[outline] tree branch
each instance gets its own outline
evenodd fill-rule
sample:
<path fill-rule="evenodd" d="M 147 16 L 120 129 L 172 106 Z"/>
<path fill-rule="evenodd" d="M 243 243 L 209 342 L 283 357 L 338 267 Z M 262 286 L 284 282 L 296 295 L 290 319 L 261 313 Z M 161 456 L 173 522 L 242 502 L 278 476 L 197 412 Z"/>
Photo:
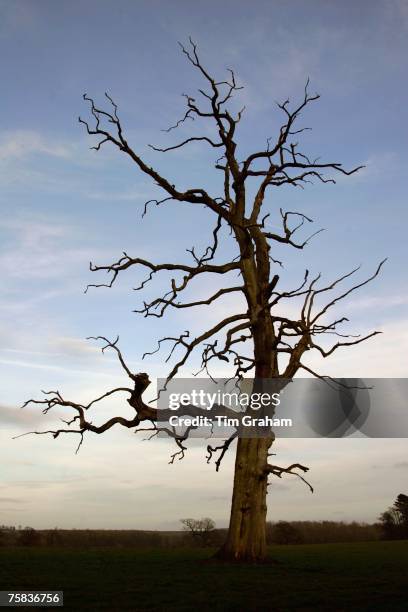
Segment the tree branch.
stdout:
<path fill-rule="evenodd" d="M 302 465 L 298 463 L 295 463 L 285 468 L 274 465 L 268 464 L 265 469 L 265 473 L 268 475 L 271 474 L 280 478 L 282 478 L 282 474 L 289 474 L 294 475 L 301 479 L 309 488 L 313 494 L 314 490 L 310 483 L 300 474 L 293 470 L 300 470 L 304 472 L 308 472 L 309 468 Z"/>

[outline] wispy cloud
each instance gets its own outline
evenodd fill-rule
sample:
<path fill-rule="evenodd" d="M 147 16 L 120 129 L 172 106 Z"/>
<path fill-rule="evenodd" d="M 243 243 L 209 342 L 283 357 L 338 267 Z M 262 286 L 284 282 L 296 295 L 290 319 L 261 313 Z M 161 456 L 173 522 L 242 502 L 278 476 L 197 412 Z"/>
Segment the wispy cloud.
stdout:
<path fill-rule="evenodd" d="M 389 308 L 408 305 L 408 295 L 394 294 L 396 295 L 372 296 L 354 300 L 349 303 L 348 308 L 355 310 L 367 310 L 375 308 L 377 312 L 380 310 L 382 311 Z"/>
<path fill-rule="evenodd" d="M 394 320 L 378 324 L 378 328 L 383 333 L 354 347 L 339 348 L 329 359 L 325 360 L 315 353 L 308 355 L 307 364 L 319 373 L 339 377 L 394 378 L 407 377 L 406 355 L 408 350 L 408 323 L 406 319 Z M 369 333 L 374 329 L 367 327 L 359 330 L 362 335 Z"/>
<path fill-rule="evenodd" d="M 404 160 L 394 151 L 383 151 L 379 152 L 373 152 L 363 163 L 364 167 L 358 172 L 351 176 L 352 180 L 360 182 L 377 180 L 382 182 L 393 179 L 400 175 L 401 171 L 405 166 Z M 344 181 L 350 177 L 339 177 Z"/>
<path fill-rule="evenodd" d="M 22 500 L 18 498 L 10 497 L 0 497 L 0 504 L 23 504 L 26 503 Z"/>
<path fill-rule="evenodd" d="M 5 279 L 12 280 L 20 280 L 61 278 L 62 273 L 66 278 L 73 266 L 80 262 L 85 267 L 95 253 L 91 248 L 75 247 L 76 229 L 56 220 L 49 221 L 26 212 L 26 215 L 20 214 L 9 220 L 0 220 L 0 228 L 6 231 L 8 240 L 4 241 L 0 253 L 0 268 Z"/>
<path fill-rule="evenodd" d="M 2 429 L 7 428 L 11 426 L 28 428 L 36 426 L 48 420 L 48 417 L 39 411 L 35 412 L 28 410 L 24 410 L 20 408 L 7 406 L 0 404 L 0 422 Z"/>
<path fill-rule="evenodd" d="M 110 190 L 104 191 L 100 191 L 94 190 L 84 191 L 83 196 L 93 200 L 114 201 L 131 201 L 146 200 L 152 197 L 152 188 L 146 184 L 146 189 L 131 189 L 119 191 L 114 191 Z"/>
<path fill-rule="evenodd" d="M 90 376 L 99 377 L 103 379 L 108 379 L 117 381 L 118 377 L 117 375 L 107 373 L 106 370 L 99 371 L 97 370 L 87 370 L 80 368 L 71 367 L 68 365 L 55 365 L 55 363 L 40 363 L 32 361 L 28 361 L 7 359 L 0 359 L 0 364 L 15 368 L 22 368 L 46 370 L 52 372 L 59 372 L 65 375 L 71 375 Z M 105 363 L 109 363 L 107 360 Z"/>
<path fill-rule="evenodd" d="M 17 130 L 0 134 L 0 161 L 2 161 L 19 158 L 20 159 L 35 154 L 39 154 L 61 158 L 66 158 L 70 157 L 71 151 L 69 146 L 53 141 L 34 131 L 28 130 Z"/>

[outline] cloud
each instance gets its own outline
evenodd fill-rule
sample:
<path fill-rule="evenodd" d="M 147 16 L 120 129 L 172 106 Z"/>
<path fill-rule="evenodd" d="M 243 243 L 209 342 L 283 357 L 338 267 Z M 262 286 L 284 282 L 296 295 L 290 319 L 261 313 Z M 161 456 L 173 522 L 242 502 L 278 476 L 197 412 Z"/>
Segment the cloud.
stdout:
<path fill-rule="evenodd" d="M 378 182 L 384 183 L 384 180 L 389 181 L 394 180 L 401 175 L 401 172 L 405 166 L 405 162 L 397 152 L 393 151 L 383 151 L 379 152 L 374 152 L 361 164 L 364 166 L 360 171 L 355 173 L 351 177 L 342 175 L 338 176 L 335 182 L 350 182 L 350 180 L 358 183 L 365 182 L 369 183 Z"/>
<path fill-rule="evenodd" d="M 0 423 L 2 428 L 8 428 L 11 426 L 24 427 L 24 428 L 37 426 L 39 424 L 47 420 L 47 417 L 40 412 L 35 412 L 15 407 L 11 407 L 0 404 Z"/>
<path fill-rule="evenodd" d="M 11 292 L 15 288 L 14 284 L 24 282 L 23 286 L 25 297 L 24 303 L 18 302 L 25 308 L 31 299 L 37 300 L 49 295 L 52 297 L 57 292 L 73 290 L 69 277 L 77 272 L 76 268 L 86 269 L 93 256 L 97 257 L 101 256 L 97 249 L 90 246 L 82 246 L 86 241 L 80 241 L 81 235 L 80 228 L 68 225 L 63 219 L 48 220 L 39 215 L 35 216 L 29 212 L 23 210 L 12 219 L 0 218 L 0 231 L 4 231 L 5 236 L 0 249 L 0 269 L 7 289 Z M 45 291 L 27 293 L 27 283 L 31 280 L 54 280 L 52 286 L 47 287 Z"/>
<path fill-rule="evenodd" d="M 0 34 L 3 37 L 15 37 L 16 33 L 24 32 L 26 34 L 34 29 L 38 23 L 38 13 L 31 4 L 26 2 L 12 3 L 1 2 L 1 9 Z"/>
<path fill-rule="evenodd" d="M 86 198 L 109 200 L 109 193 L 104 198 L 104 187 L 97 188 L 93 172 L 97 169 L 111 167 L 114 159 L 108 154 L 103 156 L 91 155 L 89 149 L 89 143 L 81 139 L 61 137 L 60 138 L 33 130 L 0 131 L 0 179 L 3 201 L 9 198 L 11 194 L 27 194 L 31 198 L 41 193 L 65 196 L 69 193 Z M 140 197 L 144 198 L 144 194 L 130 188 L 123 188 L 123 183 L 115 183 L 111 191 L 111 199 L 126 200 L 132 201 Z M 111 176 L 107 173 L 106 183 L 110 184 Z"/>
<path fill-rule="evenodd" d="M 319 370 L 330 375 L 347 377 L 354 376 L 377 378 L 403 378 L 407 376 L 406 356 L 408 349 L 408 327 L 406 318 L 389 322 L 380 323 L 378 327 L 382 332 L 379 336 L 372 338 L 357 346 L 340 348 L 335 356 L 323 363 L 320 358 L 314 362 L 319 364 Z M 362 334 L 373 331 L 361 329 Z"/>
<path fill-rule="evenodd" d="M 72 368 L 62 365 L 61 366 L 48 363 L 36 363 L 32 361 L 25 362 L 25 361 L 18 360 L 0 359 L 0 364 L 21 368 L 30 368 L 60 372 L 66 374 L 79 374 L 87 376 L 98 376 L 104 378 L 108 378 L 113 380 L 117 380 L 117 376 L 111 375 L 103 371 L 89 371 L 77 368 Z"/>
<path fill-rule="evenodd" d="M 403 34 L 408 27 L 408 6 L 406 0 L 390 0 L 384 5 L 385 17 L 387 18 L 386 22 L 391 31 L 393 36 L 397 35 L 396 25 L 397 26 L 402 29 Z"/>
<path fill-rule="evenodd" d="M 365 310 L 376 309 L 376 311 L 398 306 L 403 306 L 408 304 L 408 295 L 394 294 L 395 295 L 373 296 L 360 298 L 349 302 L 348 307 L 354 310 Z"/>
<path fill-rule="evenodd" d="M 56 351 L 55 355 L 61 355 L 73 357 L 92 357 L 99 353 L 99 347 L 93 345 L 88 341 L 84 339 L 71 337 L 56 337 L 51 341 L 51 345 Z"/>
<path fill-rule="evenodd" d="M 13 480 L 13 482 L 7 483 L 5 487 L 12 486 L 17 489 L 17 491 L 22 489 L 24 490 L 28 488 L 38 490 L 36 489 L 50 488 L 61 485 L 65 487 L 65 486 L 80 483 L 89 483 L 90 478 L 82 477 L 73 477 L 65 478 L 67 477 L 59 479 L 43 479 L 39 480 L 35 479 L 29 480 Z M 93 475 L 92 481 L 95 477 Z"/>
<path fill-rule="evenodd" d="M 66 145 L 49 140 L 39 133 L 31 130 L 15 130 L 15 131 L 3 133 L 0 137 L 0 161 L 15 159 L 21 159 L 30 155 L 39 154 L 60 158 L 67 158 L 71 156 L 70 148 Z"/>
<path fill-rule="evenodd" d="M 139 200 L 148 200 L 151 196 L 152 192 L 152 188 L 147 185 L 145 189 L 130 189 L 119 191 L 85 191 L 83 195 L 88 198 L 91 199 L 107 201 L 129 201 L 131 202 Z"/>
<path fill-rule="evenodd" d="M 17 504 L 25 504 L 26 502 L 20 499 L 11 497 L 0 497 L 0 504 L 10 504 L 8 503 Z"/>

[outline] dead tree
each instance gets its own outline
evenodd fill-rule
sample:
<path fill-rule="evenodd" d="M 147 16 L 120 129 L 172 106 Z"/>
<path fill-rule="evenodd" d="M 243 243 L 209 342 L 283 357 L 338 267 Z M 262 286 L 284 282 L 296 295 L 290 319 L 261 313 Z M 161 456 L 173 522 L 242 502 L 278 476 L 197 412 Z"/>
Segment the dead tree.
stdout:
<path fill-rule="evenodd" d="M 125 253 L 116 261 L 103 265 L 90 265 L 91 271 L 111 274 L 109 283 L 90 285 L 112 287 L 119 275 L 130 269 L 144 269 L 148 275 L 138 288 L 142 289 L 160 273 L 171 273 L 169 292 L 149 302 L 144 302 L 139 312 L 146 317 L 163 317 L 169 309 L 184 309 L 215 304 L 229 293 L 243 296 L 246 308 L 221 320 L 195 337 L 186 332 L 159 340 L 159 349 L 165 342 L 171 345 L 171 358 L 180 350 L 182 355 L 174 362 L 167 380 L 173 379 L 195 350 L 201 347 L 203 371 L 218 360 L 229 363 L 236 377 L 252 376 L 255 380 L 275 378 L 292 379 L 303 368 L 309 375 L 326 378 L 305 364 L 304 354 L 315 350 L 325 359 L 341 348 L 358 344 L 376 335 L 376 331 L 364 336 L 349 336 L 338 330 L 347 317 L 330 317 L 333 307 L 357 289 L 362 287 L 378 275 L 383 261 L 369 278 L 340 289 L 359 268 L 323 285 L 320 274 L 312 277 L 307 269 L 297 287 L 283 291 L 282 266 L 277 260 L 273 245 L 282 245 L 302 251 L 316 232 L 305 239 L 297 237 L 312 220 L 301 212 L 279 210 L 280 230 L 269 231 L 267 220 L 273 210 L 268 194 L 285 186 L 302 187 L 314 180 L 324 183 L 335 183 L 334 174 L 351 175 L 362 167 L 346 170 L 339 162 L 325 162 L 311 158 L 299 149 L 297 140 L 306 128 L 298 126 L 298 119 L 304 109 L 320 97 L 310 94 L 308 80 L 301 103 L 292 108 L 288 99 L 278 106 L 283 115 L 283 123 L 275 138 L 269 138 L 264 148 L 241 160 L 237 150 L 237 129 L 244 111 L 232 112 L 230 102 L 240 88 L 231 69 L 224 80 L 214 79 L 200 61 L 195 43 L 190 39 L 190 47 L 180 46 L 187 59 L 200 74 L 204 83 L 198 98 L 184 94 L 186 109 L 181 118 L 166 131 L 171 133 L 190 121 L 195 126 L 201 121 L 211 123 L 214 135 L 208 130 L 166 147 L 151 147 L 155 152 L 171 152 L 197 142 L 209 147 L 216 153 L 215 169 L 222 174 L 223 191 L 215 196 L 201 186 L 181 190 L 169 178 L 147 163 L 128 141 L 114 100 L 106 93 L 106 107 L 100 107 L 88 94 L 83 96 L 90 108 L 90 120 L 79 119 L 89 135 L 98 139 L 93 148 L 98 152 L 104 145 L 111 145 L 130 159 L 138 170 L 162 190 L 163 198 L 147 201 L 141 214 L 145 215 L 150 204 L 169 207 L 178 202 L 206 209 L 215 219 L 209 247 L 199 256 L 194 248 L 189 250 L 193 262 L 158 263 Z M 269 459 L 274 436 L 272 432 L 264 438 L 237 439 L 231 515 L 227 539 L 219 554 L 222 558 L 237 561 L 260 561 L 266 552 L 265 532 L 268 477 L 290 474 L 301 477 L 309 468 L 297 463 L 284 467 L 270 464 Z M 119 348 L 118 342 L 100 338 L 105 344 L 102 350 L 109 349 L 115 352 L 128 381 L 128 385 L 108 390 L 85 405 L 64 398 L 59 391 L 48 391 L 44 399 L 28 401 L 42 406 L 44 414 L 56 406 L 72 413 L 62 428 L 37 433 L 50 433 L 56 438 L 65 433 L 79 436 L 79 447 L 87 433 L 101 434 L 117 425 L 143 431 L 146 421 L 153 436 L 157 433 L 157 409 L 145 403 L 141 397 L 150 383 L 148 373 L 132 373 Z M 135 413 L 132 418 L 113 416 L 101 425 L 94 425 L 87 415 L 94 404 L 122 392 Z M 205 299 L 180 302 L 182 292 L 204 274 L 225 278 L 224 286 Z M 222 232 L 226 227 L 236 247 L 236 256 L 228 261 L 217 261 Z M 235 441 L 235 434 L 218 446 L 207 445 L 207 461 L 214 459 L 217 471 L 225 454 Z M 177 446 L 170 463 L 185 456 L 188 435 L 176 436 L 169 431 Z M 278 308 L 293 299 L 300 306 L 297 318 L 279 314 Z M 254 197 L 246 195 L 249 184 Z M 186 414 L 194 407 L 185 407 Z M 336 342 L 327 344 L 333 336 Z"/>

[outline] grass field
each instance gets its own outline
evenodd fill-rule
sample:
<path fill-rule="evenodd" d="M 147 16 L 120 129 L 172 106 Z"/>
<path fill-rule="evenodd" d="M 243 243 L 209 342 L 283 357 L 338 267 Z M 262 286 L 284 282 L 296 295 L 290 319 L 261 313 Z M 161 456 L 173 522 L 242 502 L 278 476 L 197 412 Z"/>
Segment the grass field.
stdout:
<path fill-rule="evenodd" d="M 40 548 L 0 548 L 0 590 L 19 589 L 64 590 L 64 610 L 147 610 L 186 611 L 257 610 L 261 611 L 308 610 L 408 611 L 408 541 L 342 544 L 279 546 L 270 549 L 272 562 L 261 566 L 236 566 L 209 561 L 212 551 L 183 549 L 150 551 L 110 549 L 84 551 Z"/>

